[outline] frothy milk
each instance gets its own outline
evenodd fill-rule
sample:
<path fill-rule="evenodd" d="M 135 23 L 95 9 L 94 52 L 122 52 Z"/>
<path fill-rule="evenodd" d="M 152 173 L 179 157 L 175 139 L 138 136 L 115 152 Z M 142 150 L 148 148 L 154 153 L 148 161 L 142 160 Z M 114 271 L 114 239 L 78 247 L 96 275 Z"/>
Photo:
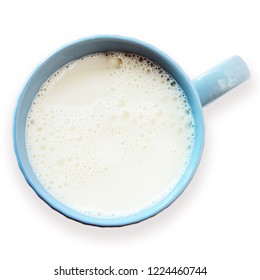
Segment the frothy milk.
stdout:
<path fill-rule="evenodd" d="M 34 171 L 45 188 L 56 198 L 70 207 L 91 216 L 114 217 L 129 215 L 148 207 L 163 197 L 171 190 L 182 175 L 185 169 L 193 147 L 194 135 L 194 121 L 189 104 L 182 90 L 173 78 L 157 65 L 146 58 L 140 56 L 118 52 L 102 53 L 87 56 L 66 65 L 53 74 L 43 85 L 34 99 L 28 115 L 26 130 L 26 142 L 29 159 Z"/>

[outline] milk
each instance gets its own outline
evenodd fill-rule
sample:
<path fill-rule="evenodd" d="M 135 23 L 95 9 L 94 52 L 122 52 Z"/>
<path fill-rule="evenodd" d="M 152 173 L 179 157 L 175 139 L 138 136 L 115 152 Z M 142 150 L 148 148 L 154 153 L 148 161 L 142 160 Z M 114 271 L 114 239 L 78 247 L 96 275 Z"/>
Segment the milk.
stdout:
<path fill-rule="evenodd" d="M 70 207 L 87 215 L 103 217 L 118 217 L 130 215 L 152 205 L 164 197 L 167 193 L 173 189 L 185 170 L 192 151 L 194 139 L 194 121 L 189 104 L 182 90 L 173 78 L 160 67 L 144 57 L 118 52 L 90 55 L 69 63 L 52 75 L 43 85 L 34 99 L 27 118 L 26 133 L 26 142 L 29 159 L 35 173 L 44 187 L 58 200 Z"/>

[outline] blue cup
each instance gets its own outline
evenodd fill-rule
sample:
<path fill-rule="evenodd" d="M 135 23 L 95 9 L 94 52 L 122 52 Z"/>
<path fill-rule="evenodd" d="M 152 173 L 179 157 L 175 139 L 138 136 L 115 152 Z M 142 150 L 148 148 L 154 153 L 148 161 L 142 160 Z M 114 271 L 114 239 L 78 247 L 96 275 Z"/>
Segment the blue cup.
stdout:
<path fill-rule="evenodd" d="M 15 152 L 19 166 L 26 180 L 40 198 L 50 205 L 51 207 L 67 217 L 83 223 L 99 226 L 123 226 L 139 222 L 155 215 L 170 205 L 184 190 L 192 178 L 198 166 L 202 154 L 204 139 L 204 124 L 202 106 L 206 105 L 249 78 L 250 74 L 245 62 L 239 56 L 234 56 L 211 69 L 193 80 L 190 79 L 179 66 L 179 65 L 163 52 L 151 45 L 135 39 L 120 36 L 101 35 L 81 39 L 68 44 L 54 52 L 35 68 L 23 87 L 20 94 L 15 111 L 13 131 L 14 145 Z M 70 208 L 59 201 L 48 192 L 40 182 L 32 169 L 27 153 L 25 139 L 25 129 L 28 112 L 35 96 L 44 82 L 56 71 L 64 65 L 71 61 L 93 53 L 107 52 L 108 51 L 118 51 L 137 54 L 148 58 L 156 63 L 166 70 L 178 83 L 185 93 L 189 102 L 195 122 L 195 136 L 194 145 L 189 162 L 183 175 L 175 187 L 161 200 L 156 204 L 135 214 L 124 217 L 106 218 L 89 216 Z"/>

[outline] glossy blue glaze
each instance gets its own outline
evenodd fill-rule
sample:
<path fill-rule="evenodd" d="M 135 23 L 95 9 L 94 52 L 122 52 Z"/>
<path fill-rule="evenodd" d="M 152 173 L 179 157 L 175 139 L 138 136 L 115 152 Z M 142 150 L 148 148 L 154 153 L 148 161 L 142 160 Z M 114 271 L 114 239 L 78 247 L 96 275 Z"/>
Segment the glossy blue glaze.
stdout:
<path fill-rule="evenodd" d="M 210 103 L 222 95 L 243 82 L 250 78 L 250 73 L 248 68 L 244 61 L 238 56 L 233 56 L 228 59 L 210 69 L 193 80 L 193 82 L 198 93 L 201 101 L 202 107 Z"/>
<path fill-rule="evenodd" d="M 195 173 L 201 157 L 204 140 L 204 123 L 201 103 L 203 104 L 207 103 L 213 98 L 211 92 L 208 94 L 207 89 L 203 90 L 203 98 L 200 94 L 202 101 L 200 101 L 196 88 L 208 83 L 206 74 L 198 79 L 193 83 L 175 62 L 163 52 L 151 45 L 135 39 L 126 37 L 109 35 L 101 35 L 80 39 L 64 46 L 53 53 L 45 60 L 36 67 L 22 89 L 17 104 L 15 112 L 13 130 L 14 148 L 19 166 L 24 176 L 28 183 L 40 197 L 54 209 L 68 217 L 83 223 L 99 226 L 121 226 L 139 222 L 155 215 L 170 205 L 184 190 Z M 71 61 L 92 53 L 104 52 L 107 51 L 118 51 L 134 53 L 147 57 L 164 68 L 174 78 L 184 91 L 190 104 L 195 121 L 195 141 L 192 153 L 191 158 L 183 175 L 176 186 L 169 194 L 156 204 L 133 215 L 116 218 L 103 218 L 87 216 L 72 209 L 61 203 L 48 193 L 39 181 L 30 164 L 27 154 L 25 142 L 25 128 L 27 115 L 33 99 L 41 86 L 45 82 L 48 77 L 65 64 Z M 215 90 L 214 94 L 219 91 Z"/>

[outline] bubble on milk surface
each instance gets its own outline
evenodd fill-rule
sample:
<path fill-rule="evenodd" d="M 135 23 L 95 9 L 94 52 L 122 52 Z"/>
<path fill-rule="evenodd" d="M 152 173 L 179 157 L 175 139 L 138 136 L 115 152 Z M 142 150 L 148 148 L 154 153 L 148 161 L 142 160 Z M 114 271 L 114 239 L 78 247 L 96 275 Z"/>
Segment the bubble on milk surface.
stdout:
<path fill-rule="evenodd" d="M 109 52 L 90 55 L 69 63 L 58 70 L 45 82 L 34 99 L 28 115 L 26 127 L 26 142 L 29 159 L 36 174 L 43 185 L 52 195 L 69 206 L 91 216 L 106 217 L 116 217 L 135 213 L 153 204 L 154 201 L 160 201 L 174 186 L 173 182 L 177 182 L 184 172 L 193 147 L 194 137 L 194 120 L 185 94 L 173 78 L 159 66 L 147 58 L 132 54 L 117 52 Z M 55 86 L 63 85 L 65 76 L 84 63 L 90 65 L 94 62 L 98 64 L 107 81 L 101 94 L 94 100 L 88 100 L 86 91 L 86 103 L 78 105 L 49 102 Z M 165 168 L 171 170 L 172 163 L 174 173 L 168 180 L 166 186 L 162 188 L 154 186 L 150 178 L 152 174 L 149 170 L 160 173 L 155 181 L 164 176 L 164 172 L 160 168 L 161 164 L 150 162 L 164 160 L 169 164 Z M 152 194 L 148 195 L 149 189 L 142 188 L 135 176 L 144 181 L 140 172 L 139 168 L 144 168 L 143 173 L 147 175 L 146 184 L 152 186 Z M 140 200 L 131 190 L 138 184 L 136 192 L 140 192 Z M 109 189 L 106 182 L 112 182 L 113 186 Z M 147 200 L 141 199 L 144 194 L 148 196 Z M 134 162 L 137 167 L 129 168 Z M 127 203 L 121 203 L 127 196 Z M 148 171 L 144 170 L 148 163 Z M 115 179 L 117 173 L 119 180 Z M 159 154 L 160 149 L 163 155 Z"/>

